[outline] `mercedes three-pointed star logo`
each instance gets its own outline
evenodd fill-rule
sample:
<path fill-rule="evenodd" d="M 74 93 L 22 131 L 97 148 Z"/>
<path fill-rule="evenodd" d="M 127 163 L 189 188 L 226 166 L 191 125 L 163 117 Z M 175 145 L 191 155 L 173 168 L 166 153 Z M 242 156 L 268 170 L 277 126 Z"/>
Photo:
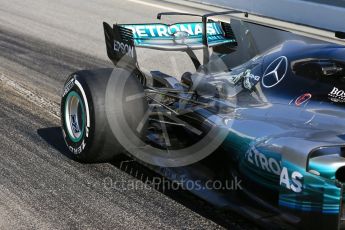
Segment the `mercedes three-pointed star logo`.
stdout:
<path fill-rule="evenodd" d="M 287 72 L 288 66 L 288 61 L 287 57 L 283 56 L 281 56 L 274 60 L 267 68 L 263 75 L 262 81 L 262 85 L 266 88 L 271 88 L 275 86 L 281 82 L 284 78 Z"/>

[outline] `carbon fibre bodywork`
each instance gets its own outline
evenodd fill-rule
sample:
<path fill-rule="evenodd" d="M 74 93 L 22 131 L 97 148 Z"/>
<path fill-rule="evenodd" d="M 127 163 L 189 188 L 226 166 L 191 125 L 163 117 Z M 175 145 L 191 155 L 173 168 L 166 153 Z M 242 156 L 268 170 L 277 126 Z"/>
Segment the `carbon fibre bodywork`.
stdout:
<path fill-rule="evenodd" d="M 282 219 L 298 228 L 337 229 L 343 224 L 343 190 L 345 158 L 343 156 L 345 143 L 344 102 L 341 98 L 344 87 L 345 47 L 330 45 L 312 45 L 297 41 L 290 41 L 236 68 L 243 72 L 250 70 L 251 75 L 259 77 L 253 82 L 254 88 L 244 90 L 232 96 L 237 102 L 227 106 L 225 101 L 232 100 L 228 92 L 224 98 L 225 113 L 219 108 L 216 113 L 201 110 L 194 113 L 211 121 L 226 121 L 214 123 L 221 129 L 227 129 L 229 133 L 222 146 L 223 151 L 217 154 L 214 160 L 208 160 L 180 169 L 169 169 L 170 174 L 182 175 L 195 181 L 205 176 L 205 168 L 211 173 L 208 178 L 221 178 L 214 175 L 223 167 L 222 172 L 228 172 L 228 178 L 241 178 L 243 191 L 231 191 L 238 202 L 238 192 L 245 194 L 254 203 L 234 205 L 234 200 L 224 197 L 224 191 L 209 191 L 205 192 L 205 188 L 194 191 L 198 195 L 220 206 L 228 206 L 246 213 L 261 207 L 270 211 L 254 214 L 263 221 Z M 202 77 L 203 81 L 195 90 L 201 95 L 221 99 L 216 93 L 222 87 L 228 87 L 227 82 L 233 72 L 223 73 L 214 72 Z M 277 77 L 268 75 L 280 61 L 285 62 L 287 68 L 278 69 L 279 83 L 274 85 Z M 274 77 L 271 83 L 272 87 L 265 81 L 265 77 Z M 229 164 L 224 166 L 224 159 L 228 159 Z M 223 119 L 214 119 L 215 114 Z M 227 79 L 220 83 L 218 79 Z M 199 172 L 202 176 L 196 176 Z"/>

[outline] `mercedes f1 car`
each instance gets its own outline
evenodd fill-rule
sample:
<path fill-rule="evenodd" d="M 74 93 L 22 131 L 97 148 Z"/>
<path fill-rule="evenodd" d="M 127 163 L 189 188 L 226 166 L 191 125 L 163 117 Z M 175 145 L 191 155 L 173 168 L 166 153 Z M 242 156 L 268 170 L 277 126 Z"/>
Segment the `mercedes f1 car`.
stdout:
<path fill-rule="evenodd" d="M 240 30 L 234 28 L 235 20 L 228 23 L 214 21 L 209 18 L 220 13 L 201 15 L 202 22 L 178 23 L 170 25 L 161 23 L 149 24 L 104 24 L 107 54 L 116 67 L 112 69 L 82 70 L 72 74 L 65 83 L 61 106 L 61 117 L 64 139 L 74 159 L 83 162 L 108 162 L 121 153 L 125 153 L 172 180 L 181 182 L 182 187 L 197 181 L 199 186 L 188 186 L 190 191 L 215 205 L 232 209 L 250 218 L 275 227 L 284 226 L 296 228 L 338 229 L 345 226 L 344 184 L 345 180 L 345 50 L 343 46 L 327 43 L 313 44 L 299 40 L 285 41 L 240 63 L 236 59 L 241 47 L 248 47 L 242 36 L 249 34 L 243 21 L 239 21 Z M 196 69 L 179 76 L 171 76 L 156 70 L 145 70 L 137 63 L 137 48 L 185 52 Z M 222 183 L 234 180 L 239 186 L 229 188 L 207 186 L 210 181 Z M 195 50 L 203 51 L 203 60 L 199 60 Z M 182 13 L 161 13 L 158 17 L 178 14 Z M 189 16 L 199 16 L 191 14 L 182 14 Z"/>

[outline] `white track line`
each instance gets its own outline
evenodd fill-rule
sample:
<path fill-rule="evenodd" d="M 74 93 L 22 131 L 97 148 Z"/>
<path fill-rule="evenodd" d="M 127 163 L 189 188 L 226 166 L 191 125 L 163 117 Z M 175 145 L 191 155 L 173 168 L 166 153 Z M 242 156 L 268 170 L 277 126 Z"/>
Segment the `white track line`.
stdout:
<path fill-rule="evenodd" d="M 187 11 L 184 11 L 176 8 L 168 7 L 147 2 L 140 0 L 127 0 L 130 2 L 136 3 L 148 6 L 162 9 L 175 12 L 188 13 Z"/>
<path fill-rule="evenodd" d="M 161 5 L 158 4 L 160 3 L 151 3 L 141 0 L 128 0 L 126 1 L 131 2 L 139 4 L 156 8 L 161 9 L 163 9 L 172 12 L 188 13 L 192 13 L 189 11 L 187 11 L 181 10 L 177 8 L 169 7 Z M 209 18 L 218 21 L 229 22 L 230 18 L 224 15 L 222 16 L 211 17 Z M 214 11 L 209 10 L 205 9 L 201 9 L 205 11 L 205 13 L 214 12 Z M 186 6 L 186 8 L 194 8 L 191 6 Z"/>

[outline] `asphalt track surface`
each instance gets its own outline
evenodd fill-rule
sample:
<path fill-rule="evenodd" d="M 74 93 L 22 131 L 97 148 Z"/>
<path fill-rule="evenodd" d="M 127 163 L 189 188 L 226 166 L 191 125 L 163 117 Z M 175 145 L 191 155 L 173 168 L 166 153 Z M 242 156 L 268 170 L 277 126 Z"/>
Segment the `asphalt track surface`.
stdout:
<path fill-rule="evenodd" d="M 60 122 L 58 117 L 61 91 L 64 81 L 69 74 L 77 70 L 112 66 L 106 57 L 102 27 L 102 21 L 126 23 L 141 22 L 153 22 L 157 12 L 170 10 L 174 5 L 165 5 L 161 7 L 155 7 L 156 2 L 146 1 L 149 5 L 131 1 L 109 0 L 92 0 L 88 1 L 76 0 L 47 1 L 41 0 L 0 0 L 0 229 L 220 229 L 224 228 L 241 229 L 252 229 L 254 225 L 233 213 L 216 209 L 185 191 L 164 191 L 158 188 L 145 187 L 140 189 L 128 189 L 127 185 L 134 183 L 142 183 L 156 175 L 145 168 L 125 157 L 121 160 L 104 164 L 80 164 L 69 159 L 59 126 Z M 178 66 L 186 67 L 183 58 L 177 53 L 174 60 L 153 55 L 151 51 L 141 51 L 144 57 L 140 62 L 147 68 L 172 66 L 171 62 L 182 62 Z M 120 188 L 110 187 L 105 183 L 110 181 L 120 182 Z M 179 75 L 177 69 L 166 69 Z"/>

